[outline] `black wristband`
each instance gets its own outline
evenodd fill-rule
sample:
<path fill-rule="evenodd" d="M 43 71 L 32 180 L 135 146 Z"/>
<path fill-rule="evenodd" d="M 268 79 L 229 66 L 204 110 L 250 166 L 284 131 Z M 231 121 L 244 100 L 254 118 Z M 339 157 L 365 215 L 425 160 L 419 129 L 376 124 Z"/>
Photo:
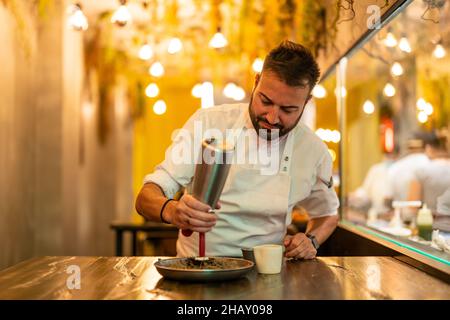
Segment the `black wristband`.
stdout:
<path fill-rule="evenodd" d="M 167 199 L 163 205 L 160 212 L 160 219 L 163 223 L 170 224 L 170 222 L 166 221 L 163 217 L 163 211 L 166 206 L 169 202 L 175 200 L 173 199 Z"/>

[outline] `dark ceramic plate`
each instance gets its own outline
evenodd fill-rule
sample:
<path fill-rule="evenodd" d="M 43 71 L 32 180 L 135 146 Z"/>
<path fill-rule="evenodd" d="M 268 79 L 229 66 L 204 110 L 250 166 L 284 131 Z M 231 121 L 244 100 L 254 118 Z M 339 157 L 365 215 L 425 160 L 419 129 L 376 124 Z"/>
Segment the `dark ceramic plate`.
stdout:
<path fill-rule="evenodd" d="M 254 262 L 239 258 L 215 257 L 209 258 L 214 260 L 219 263 L 230 264 L 234 267 L 215 269 L 188 269 L 179 267 L 180 263 L 186 263 L 193 260 L 193 258 L 178 258 L 160 259 L 154 264 L 158 272 L 165 278 L 180 281 L 220 281 L 236 279 L 244 276 L 254 268 Z"/>

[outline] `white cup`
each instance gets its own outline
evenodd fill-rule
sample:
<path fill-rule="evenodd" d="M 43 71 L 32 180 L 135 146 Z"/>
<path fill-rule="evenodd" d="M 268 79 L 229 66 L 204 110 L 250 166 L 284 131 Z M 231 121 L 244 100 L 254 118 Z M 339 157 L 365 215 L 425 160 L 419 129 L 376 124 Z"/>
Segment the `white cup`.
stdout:
<path fill-rule="evenodd" d="M 281 272 L 282 261 L 283 255 L 283 248 L 281 245 L 271 244 L 266 244 L 264 245 L 258 245 L 253 248 L 255 260 L 258 272 L 264 274 L 277 274 Z"/>

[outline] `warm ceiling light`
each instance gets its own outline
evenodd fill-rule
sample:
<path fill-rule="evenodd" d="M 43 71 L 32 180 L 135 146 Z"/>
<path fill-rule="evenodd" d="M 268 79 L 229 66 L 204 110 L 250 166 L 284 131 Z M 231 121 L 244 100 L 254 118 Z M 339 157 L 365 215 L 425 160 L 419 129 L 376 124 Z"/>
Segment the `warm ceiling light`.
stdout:
<path fill-rule="evenodd" d="M 77 3 L 78 4 L 73 4 L 68 7 L 67 12 L 68 12 L 70 16 L 68 18 L 68 23 L 71 28 L 77 31 L 84 31 L 88 29 L 88 23 L 87 19 L 82 10 L 81 5 Z"/>
<path fill-rule="evenodd" d="M 256 58 L 253 63 L 252 66 L 252 68 L 255 72 L 260 73 L 262 71 L 264 62 L 261 58 Z"/>
<path fill-rule="evenodd" d="M 159 89 L 157 85 L 158 84 L 152 83 L 148 85 L 145 91 L 146 96 L 151 97 L 149 98 L 153 98 L 159 95 Z"/>
<path fill-rule="evenodd" d="M 203 97 L 202 96 L 202 84 L 199 83 L 199 84 L 194 85 L 193 89 L 192 87 L 191 93 L 194 97 L 199 98 Z"/>
<path fill-rule="evenodd" d="M 164 100 L 157 100 L 153 106 L 153 110 L 155 114 L 160 115 L 164 114 L 166 112 L 167 108 L 166 103 L 165 104 Z"/>
<path fill-rule="evenodd" d="M 385 46 L 389 47 L 393 47 L 397 46 L 397 40 L 394 35 L 390 32 L 388 32 L 385 39 L 383 41 L 385 45 Z"/>
<path fill-rule="evenodd" d="M 121 0 L 120 2 L 121 4 L 117 10 L 116 10 L 111 18 L 111 22 L 121 27 L 125 26 L 126 24 L 131 23 L 132 19 L 131 13 L 129 11 L 126 5 L 126 1 L 125 0 Z"/>
<path fill-rule="evenodd" d="M 417 116 L 417 118 L 420 123 L 424 123 L 427 122 L 428 118 L 428 116 L 424 111 L 420 111 Z"/>
<path fill-rule="evenodd" d="M 222 48 L 228 45 L 228 42 L 224 35 L 220 32 L 220 27 L 211 39 L 209 43 L 209 46 L 216 49 Z"/>
<path fill-rule="evenodd" d="M 426 103 L 426 105 L 423 111 L 428 115 L 426 116 L 430 116 L 433 113 L 434 109 L 432 105 L 430 104 L 432 103 Z"/>
<path fill-rule="evenodd" d="M 388 83 L 387 83 L 384 88 L 383 90 L 384 94 L 388 97 L 393 97 L 395 95 L 396 91 L 395 87 L 392 84 Z"/>
<path fill-rule="evenodd" d="M 208 108 L 214 106 L 214 88 L 212 83 L 210 82 L 203 82 L 202 87 L 201 106 L 201 108 Z"/>
<path fill-rule="evenodd" d="M 244 100 L 246 96 L 245 91 L 244 89 L 239 86 L 237 86 L 234 91 L 233 99 L 236 101 L 240 101 Z"/>
<path fill-rule="evenodd" d="M 347 96 L 347 91 L 345 87 L 340 87 L 340 96 L 343 98 Z M 335 90 L 335 94 L 337 97 L 339 93 L 339 89 L 337 86 Z"/>
<path fill-rule="evenodd" d="M 153 51 L 150 45 L 149 44 L 145 44 L 140 48 L 139 53 L 139 58 L 143 60 L 147 60 L 151 59 L 153 55 Z"/>
<path fill-rule="evenodd" d="M 404 71 L 402 65 L 398 62 L 394 62 L 391 68 L 391 74 L 394 76 L 400 76 L 402 75 Z"/>
<path fill-rule="evenodd" d="M 159 62 L 154 62 L 151 66 L 149 70 L 149 72 L 152 76 L 157 77 L 161 77 L 163 74 L 164 76 L 164 70 L 165 72 L 163 65 Z"/>
<path fill-rule="evenodd" d="M 339 142 L 341 139 L 341 135 L 339 131 L 335 130 L 326 129 L 318 128 L 315 133 L 324 141 L 327 142 L 339 143 Z"/>
<path fill-rule="evenodd" d="M 334 130 L 332 131 L 331 132 L 330 137 L 330 141 L 334 143 L 339 143 L 339 142 L 341 139 L 341 135 L 339 131 L 335 130 Z"/>
<path fill-rule="evenodd" d="M 422 111 L 425 110 L 427 103 L 423 98 L 419 98 L 416 103 L 416 105 L 417 109 Z"/>
<path fill-rule="evenodd" d="M 183 45 L 180 39 L 178 38 L 173 38 L 171 39 L 170 39 L 167 51 L 168 51 L 169 54 L 174 54 L 181 51 L 183 47 Z"/>
<path fill-rule="evenodd" d="M 363 105 L 363 111 L 367 114 L 372 114 L 374 112 L 375 108 L 374 103 L 370 100 L 366 100 Z"/>
<path fill-rule="evenodd" d="M 409 42 L 407 38 L 406 37 L 402 37 L 400 40 L 398 45 L 401 51 L 408 53 L 410 53 L 412 50 Z"/>
<path fill-rule="evenodd" d="M 237 86 L 234 83 L 230 82 L 231 83 L 227 83 L 223 90 L 223 93 L 225 97 L 229 98 L 233 98 Z"/>
<path fill-rule="evenodd" d="M 434 57 L 438 58 L 439 59 L 444 58 L 446 54 L 446 50 L 445 49 L 442 45 L 443 44 L 438 43 L 435 48 L 433 52 Z"/>
<path fill-rule="evenodd" d="M 320 84 L 318 84 L 313 88 L 312 93 L 312 95 L 316 98 L 320 99 L 325 97 L 327 92 L 326 93 L 326 89 Z"/>

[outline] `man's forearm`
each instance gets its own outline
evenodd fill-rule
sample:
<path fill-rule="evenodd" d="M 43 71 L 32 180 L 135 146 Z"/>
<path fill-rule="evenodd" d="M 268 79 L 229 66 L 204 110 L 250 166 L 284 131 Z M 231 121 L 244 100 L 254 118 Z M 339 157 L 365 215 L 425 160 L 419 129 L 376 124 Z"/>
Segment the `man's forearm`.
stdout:
<path fill-rule="evenodd" d="M 329 216 L 312 219 L 310 219 L 307 225 L 306 232 L 308 234 L 313 234 L 316 238 L 319 243 L 320 244 L 324 243 L 333 232 L 337 226 L 339 219 L 338 214 L 333 216 Z"/>
<path fill-rule="evenodd" d="M 165 202 L 168 198 L 164 194 L 162 190 L 157 184 L 153 183 L 146 183 L 142 188 L 138 196 L 137 197 L 135 206 L 138 213 L 147 219 L 152 221 L 161 222 L 160 215 L 161 209 Z M 169 206 L 174 205 L 174 201 L 170 201 L 167 205 L 164 211 L 169 211 Z M 167 217 L 166 213 L 163 217 Z"/>

